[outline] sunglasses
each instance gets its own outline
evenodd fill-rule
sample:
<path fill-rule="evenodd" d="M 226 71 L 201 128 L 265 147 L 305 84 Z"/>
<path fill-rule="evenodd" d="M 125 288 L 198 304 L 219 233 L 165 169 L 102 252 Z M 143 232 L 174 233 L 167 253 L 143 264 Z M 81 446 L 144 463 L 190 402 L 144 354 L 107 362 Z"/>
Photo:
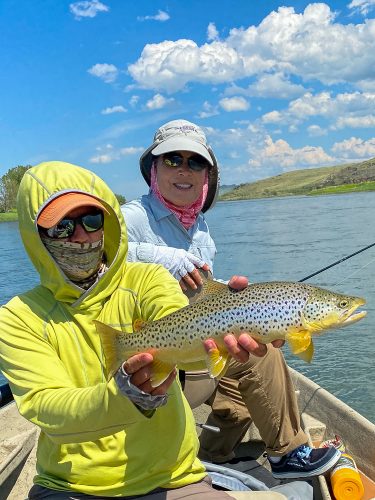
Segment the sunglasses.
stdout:
<path fill-rule="evenodd" d="M 104 221 L 104 216 L 102 212 L 96 212 L 87 214 L 77 217 L 64 217 L 61 221 L 51 228 L 45 230 L 45 233 L 51 238 L 57 239 L 68 238 L 74 234 L 77 224 L 81 225 L 85 231 L 89 233 L 97 231 L 103 227 Z"/>
<path fill-rule="evenodd" d="M 190 170 L 197 172 L 201 171 L 209 167 L 209 163 L 202 157 L 198 155 L 188 158 L 187 161 Z M 174 153 L 172 154 L 165 154 L 163 157 L 163 161 L 165 165 L 169 168 L 176 168 L 181 167 L 185 159 L 180 155 Z"/>

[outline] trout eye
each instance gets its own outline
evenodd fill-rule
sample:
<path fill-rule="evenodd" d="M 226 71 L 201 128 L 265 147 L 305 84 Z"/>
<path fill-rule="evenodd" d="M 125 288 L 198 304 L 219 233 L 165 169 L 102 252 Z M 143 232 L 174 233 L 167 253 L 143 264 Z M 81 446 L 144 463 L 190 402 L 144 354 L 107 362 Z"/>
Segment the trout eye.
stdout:
<path fill-rule="evenodd" d="M 349 301 L 345 299 L 343 299 L 339 302 L 338 306 L 343 309 L 347 307 L 349 305 Z"/>

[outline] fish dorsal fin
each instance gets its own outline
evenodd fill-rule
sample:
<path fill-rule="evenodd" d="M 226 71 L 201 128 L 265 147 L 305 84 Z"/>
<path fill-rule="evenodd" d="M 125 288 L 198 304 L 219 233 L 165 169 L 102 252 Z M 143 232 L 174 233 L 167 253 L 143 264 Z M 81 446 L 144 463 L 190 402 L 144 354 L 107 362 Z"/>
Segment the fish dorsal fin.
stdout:
<path fill-rule="evenodd" d="M 148 323 L 148 322 L 138 318 L 133 323 L 133 332 L 138 332 L 144 328 Z"/>
<path fill-rule="evenodd" d="M 155 357 L 154 356 L 153 362 L 151 368 L 151 376 L 150 378 L 152 387 L 155 388 L 162 384 L 168 377 L 170 373 L 171 373 L 175 366 L 174 364 L 167 363 L 162 361 Z"/>
<path fill-rule="evenodd" d="M 214 295 L 222 293 L 223 291 L 227 291 L 229 290 L 226 284 L 219 282 L 218 281 L 209 279 L 203 285 L 203 292 L 205 296 L 210 295 Z"/>
<path fill-rule="evenodd" d="M 210 279 L 204 280 L 203 284 L 200 290 L 199 289 L 191 300 L 190 298 L 190 303 L 200 302 L 209 298 L 213 296 L 218 295 L 224 293 L 230 293 L 228 286 L 226 284 Z"/>
<path fill-rule="evenodd" d="M 201 301 L 211 296 L 216 294 L 223 293 L 224 290 L 229 291 L 228 287 L 224 284 L 214 280 L 211 272 L 200 269 L 196 269 L 199 273 L 202 280 L 202 285 L 195 289 L 188 288 L 184 293 L 188 298 L 190 304 Z"/>
<path fill-rule="evenodd" d="M 221 350 L 218 348 L 214 349 L 211 349 L 207 356 L 207 366 L 209 373 L 212 378 L 220 378 L 224 375 L 230 358 L 229 353 L 225 349 Z"/>

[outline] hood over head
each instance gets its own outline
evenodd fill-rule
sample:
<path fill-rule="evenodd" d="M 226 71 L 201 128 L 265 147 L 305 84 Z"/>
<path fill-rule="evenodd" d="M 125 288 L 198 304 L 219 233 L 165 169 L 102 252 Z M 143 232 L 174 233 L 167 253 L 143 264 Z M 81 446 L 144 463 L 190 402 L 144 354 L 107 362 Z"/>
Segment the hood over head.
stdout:
<path fill-rule="evenodd" d="M 206 159 L 210 166 L 208 172 L 208 192 L 202 211 L 205 212 L 214 205 L 219 191 L 219 171 L 216 157 L 207 142 L 206 136 L 201 128 L 193 123 L 186 120 L 179 119 L 171 121 L 163 125 L 155 132 L 153 144 L 143 153 L 140 159 L 140 166 L 141 172 L 149 187 L 151 182 L 151 168 L 155 157 L 173 151 L 188 151 L 197 153 Z"/>
<path fill-rule="evenodd" d="M 20 233 L 26 250 L 40 276 L 41 285 L 49 289 L 56 299 L 74 307 L 87 308 L 99 303 L 112 294 L 119 284 L 124 271 L 127 252 L 127 242 L 126 227 L 120 207 L 115 195 L 103 180 L 90 171 L 78 166 L 63 162 L 53 161 L 42 163 L 29 169 L 25 173 L 20 184 L 17 200 L 17 207 Z M 88 291 L 84 290 L 69 280 L 61 270 L 44 245 L 39 235 L 37 220 L 41 216 L 43 226 L 58 218 L 57 223 L 68 212 L 78 206 L 87 205 L 91 199 L 93 205 L 103 209 L 104 215 L 104 252 L 109 270 Z M 62 207 L 61 202 L 69 199 L 68 206 Z M 42 220 L 46 212 L 49 218 L 47 222 Z"/>

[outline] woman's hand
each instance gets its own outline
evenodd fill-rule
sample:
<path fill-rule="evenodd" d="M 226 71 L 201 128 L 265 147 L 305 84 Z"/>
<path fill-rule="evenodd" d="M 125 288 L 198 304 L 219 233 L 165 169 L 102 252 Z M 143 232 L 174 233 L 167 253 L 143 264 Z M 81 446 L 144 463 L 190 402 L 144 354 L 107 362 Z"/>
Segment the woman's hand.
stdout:
<path fill-rule="evenodd" d="M 131 383 L 144 392 L 154 395 L 165 395 L 175 378 L 177 373 L 175 367 L 168 377 L 162 384 L 155 388 L 151 387 L 151 367 L 153 360 L 153 356 L 149 353 L 140 353 L 131 357 L 124 363 L 123 367 L 127 374 L 131 376 Z"/>
<path fill-rule="evenodd" d="M 185 292 L 188 288 L 192 288 L 190 289 L 195 290 L 204 283 L 203 282 L 200 272 L 196 266 L 193 271 L 189 272 L 185 275 L 182 278 L 179 282 L 182 290 Z M 205 271 L 210 271 L 209 265 L 205 263 L 199 268 Z"/>

